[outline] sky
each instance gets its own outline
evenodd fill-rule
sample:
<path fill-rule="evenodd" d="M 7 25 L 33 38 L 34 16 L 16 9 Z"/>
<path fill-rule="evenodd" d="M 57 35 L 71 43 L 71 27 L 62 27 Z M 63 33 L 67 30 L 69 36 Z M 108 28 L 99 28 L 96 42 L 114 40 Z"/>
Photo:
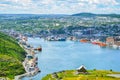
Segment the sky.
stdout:
<path fill-rule="evenodd" d="M 0 0 L 0 14 L 74 14 L 76 13 L 87 12 L 101 14 L 108 14 L 113 13 L 120 14 L 120 0 Z"/>

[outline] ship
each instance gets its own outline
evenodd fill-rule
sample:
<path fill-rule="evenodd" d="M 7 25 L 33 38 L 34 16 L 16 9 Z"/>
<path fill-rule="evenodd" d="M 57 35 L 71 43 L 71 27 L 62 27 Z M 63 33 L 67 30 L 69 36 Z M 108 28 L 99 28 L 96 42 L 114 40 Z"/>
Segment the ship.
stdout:
<path fill-rule="evenodd" d="M 106 47 L 108 45 L 105 43 L 101 42 L 100 41 L 98 45 L 101 47 Z"/>
<path fill-rule="evenodd" d="M 85 43 L 89 41 L 88 39 L 80 39 L 80 43 L 81 42 Z"/>

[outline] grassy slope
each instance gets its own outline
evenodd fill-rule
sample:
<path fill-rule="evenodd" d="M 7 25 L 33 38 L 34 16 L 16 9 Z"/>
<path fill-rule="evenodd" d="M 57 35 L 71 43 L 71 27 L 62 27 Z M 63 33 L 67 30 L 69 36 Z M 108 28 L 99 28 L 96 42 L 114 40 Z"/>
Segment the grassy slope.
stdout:
<path fill-rule="evenodd" d="M 13 38 L 6 35 L 0 32 L 0 77 L 7 77 L 13 79 L 15 75 L 21 74 L 25 72 L 21 62 L 24 60 L 25 55 L 25 51 L 19 46 L 15 40 L 14 38 L 13 40 Z"/>
<path fill-rule="evenodd" d="M 87 71 L 90 73 L 85 75 L 86 74 L 78 74 L 80 75 L 75 74 L 75 70 L 68 70 L 64 72 L 58 72 L 57 74 L 59 79 L 66 80 L 120 80 L 120 78 L 108 77 L 107 74 L 120 74 L 120 72 L 104 71 L 105 70 L 97 70 L 93 71 L 95 70 L 91 70 Z M 41 80 L 55 80 L 57 79 L 53 78 L 51 74 L 46 75 L 48 76 L 43 77 L 43 79 Z"/>

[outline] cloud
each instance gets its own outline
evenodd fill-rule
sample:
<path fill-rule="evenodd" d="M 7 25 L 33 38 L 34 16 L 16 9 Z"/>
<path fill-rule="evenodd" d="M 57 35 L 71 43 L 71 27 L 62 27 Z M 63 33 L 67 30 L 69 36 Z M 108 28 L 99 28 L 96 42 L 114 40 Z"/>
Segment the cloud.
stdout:
<path fill-rule="evenodd" d="M 38 1 L 42 4 L 47 5 L 51 4 L 55 4 L 54 1 L 55 0 L 40 0 L 42 1 Z"/>
<path fill-rule="evenodd" d="M 101 13 L 118 13 L 120 10 L 120 1 L 118 0 L 0 0 L 0 11 L 1 11 L 0 13 L 25 13 L 46 14 L 54 14 L 56 13 L 59 14 L 57 13 L 61 14 L 59 13 L 65 14 L 69 14 L 82 12 L 86 12 Z"/>
<path fill-rule="evenodd" d="M 100 4 L 105 5 L 117 5 L 119 3 L 115 0 L 77 0 L 80 2 L 91 4 L 95 4 L 102 5 Z"/>
<path fill-rule="evenodd" d="M 0 7 L 6 7 L 8 5 L 6 4 L 0 4 Z"/>

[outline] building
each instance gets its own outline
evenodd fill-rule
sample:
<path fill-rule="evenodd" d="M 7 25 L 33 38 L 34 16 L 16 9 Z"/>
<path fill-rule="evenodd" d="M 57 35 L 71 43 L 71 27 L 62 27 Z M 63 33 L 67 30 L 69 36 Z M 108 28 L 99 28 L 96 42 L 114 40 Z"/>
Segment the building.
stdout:
<path fill-rule="evenodd" d="M 106 38 L 106 44 L 111 45 L 113 45 L 115 43 L 115 39 L 113 37 L 110 37 Z"/>
<path fill-rule="evenodd" d="M 120 38 L 116 37 L 112 38 L 114 37 L 110 37 L 106 38 L 106 43 L 107 45 L 112 47 L 116 49 L 118 49 L 120 46 Z"/>
<path fill-rule="evenodd" d="M 77 69 L 76 74 L 88 74 L 88 73 L 84 65 L 81 66 Z"/>

